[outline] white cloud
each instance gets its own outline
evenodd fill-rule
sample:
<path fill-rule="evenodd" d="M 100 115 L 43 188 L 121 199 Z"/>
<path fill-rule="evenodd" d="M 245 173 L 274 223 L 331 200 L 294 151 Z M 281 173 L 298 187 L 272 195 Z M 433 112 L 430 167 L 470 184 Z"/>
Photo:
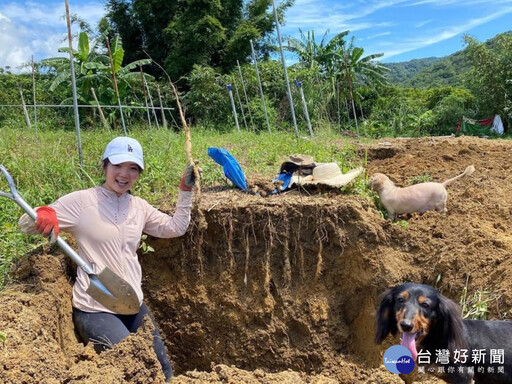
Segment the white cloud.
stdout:
<path fill-rule="evenodd" d="M 23 40 L 23 32 L 16 29 L 8 18 L 4 17 L 0 19 L 0 67 L 11 66 L 13 69 L 23 62 L 27 61 L 30 56 L 30 52 Z"/>
<path fill-rule="evenodd" d="M 10 21 L 8 17 L 4 16 L 0 11 L 0 22 L 4 20 L 9 21 Z"/>
<path fill-rule="evenodd" d="M 419 28 L 423 27 L 424 26 L 433 22 L 433 19 L 428 19 L 430 20 L 426 20 L 418 22 L 414 25 L 414 27 Z"/>
<path fill-rule="evenodd" d="M 366 37 L 366 40 L 371 40 L 380 37 L 387 36 L 391 35 L 391 32 L 388 31 L 386 32 L 379 33 Z"/>
<path fill-rule="evenodd" d="M 65 7 L 63 2 L 55 0 L 35 2 L 30 0 L 0 4 L 0 67 L 10 66 L 14 69 L 31 60 L 33 54 L 36 61 L 45 58 L 59 56 L 58 48 L 67 46 L 67 27 L 65 17 Z M 70 12 L 76 14 L 89 23 L 95 29 L 99 20 L 104 14 L 103 6 L 96 0 L 86 3 L 70 4 Z M 73 34 L 77 28 L 72 26 Z"/>
<path fill-rule="evenodd" d="M 298 38 L 298 29 L 305 31 L 314 30 L 319 38 L 324 31 L 329 31 L 329 37 L 347 29 L 357 37 L 357 41 L 365 41 L 364 49 L 368 52 L 383 52 L 385 59 L 401 54 L 425 48 L 470 32 L 475 28 L 484 25 L 512 12 L 512 0 L 356 0 L 344 3 L 343 10 L 336 9 L 339 3 L 332 0 L 298 0 L 286 14 L 286 26 L 284 33 Z M 401 10 L 411 6 L 418 8 L 418 18 L 400 19 Z"/>

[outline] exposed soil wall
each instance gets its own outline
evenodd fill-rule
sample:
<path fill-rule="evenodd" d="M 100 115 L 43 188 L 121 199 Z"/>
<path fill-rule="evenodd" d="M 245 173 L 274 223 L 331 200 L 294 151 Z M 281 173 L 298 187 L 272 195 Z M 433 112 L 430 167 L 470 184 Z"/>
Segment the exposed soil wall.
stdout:
<path fill-rule="evenodd" d="M 489 302 L 490 318 L 506 316 L 512 308 L 511 255 L 512 178 L 509 164 L 512 142 L 467 138 L 438 138 L 434 139 L 394 140 L 360 147 L 361 157 L 369 156 L 368 173 L 383 172 L 403 187 L 412 177 L 428 173 L 432 181 L 443 181 L 460 173 L 471 163 L 477 172 L 450 185 L 446 216 L 431 212 L 406 216 L 407 224 L 394 224 L 382 218 L 373 200 L 329 191 L 306 191 L 263 197 L 220 188 L 203 190 L 194 212 L 192 225 L 184 237 L 170 240 L 147 239 L 155 251 L 140 256 L 144 272 L 143 285 L 147 304 L 152 310 L 164 339 L 177 376 L 173 383 L 210 383 L 233 382 L 258 383 L 401 383 L 400 379 L 381 366 L 381 354 L 393 339 L 378 347 L 373 342 L 375 310 L 379 295 L 388 287 L 408 281 L 436 284 L 444 294 L 458 301 L 467 283 L 468 295 L 485 290 L 501 296 Z M 0 294 L 0 330 L 8 336 L 0 351 L 0 381 L 8 383 L 162 383 L 158 362 L 152 351 L 149 325 L 110 351 L 97 355 L 77 339 L 72 325 L 70 297 L 74 266 L 56 250 L 43 249 L 13 267 L 18 281 Z M 424 377 L 423 382 L 435 383 L 435 379 Z"/>

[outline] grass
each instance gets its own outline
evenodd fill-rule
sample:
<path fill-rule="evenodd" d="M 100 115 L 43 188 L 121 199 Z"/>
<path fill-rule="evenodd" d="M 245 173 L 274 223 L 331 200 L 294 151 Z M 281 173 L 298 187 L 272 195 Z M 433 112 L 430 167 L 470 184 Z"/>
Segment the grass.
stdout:
<path fill-rule="evenodd" d="M 30 130 L 20 124 L 19 127 L 0 127 L 0 161 L 11 174 L 18 190 L 28 204 L 34 207 L 52 203 L 59 197 L 72 191 L 100 184 L 102 177 L 100 162 L 104 148 L 109 141 L 123 133 L 100 129 L 81 131 L 83 166 L 80 166 L 76 135 L 74 131 L 55 128 L 50 129 Z M 316 134 L 314 138 L 295 138 L 294 134 L 278 131 L 270 134 L 242 132 L 221 133 L 192 126 L 192 153 L 202 169 L 202 186 L 206 187 L 225 183 L 222 168 L 206 155 L 208 147 L 224 147 L 237 159 L 249 180 L 256 175 L 273 179 L 277 174 L 280 165 L 290 154 L 303 154 L 312 155 L 316 162 L 337 162 L 344 172 L 365 164 L 358 156 L 357 148 L 335 133 L 327 130 Z M 129 135 L 140 141 L 143 147 L 146 166 L 132 193 L 144 198 L 154 205 L 173 204 L 177 194 L 179 182 L 187 164 L 184 148 L 184 133 L 167 130 L 140 128 L 135 127 L 129 130 Z M 9 270 L 13 261 L 24 256 L 32 249 L 47 242 L 41 236 L 25 236 L 18 231 L 17 222 L 23 211 L 13 202 L 5 198 L 0 198 L 0 289 L 9 281 Z M 347 192 L 361 194 L 367 193 L 365 184 L 362 178 Z M 3 176 L 0 181 L 0 190 L 10 192 Z"/>
<path fill-rule="evenodd" d="M 490 312 L 489 305 L 496 302 L 500 299 L 501 295 L 495 292 L 487 290 L 478 290 L 474 292 L 472 296 L 468 296 L 466 288 L 464 288 L 462 297 L 461 299 L 462 315 L 464 319 L 486 320 Z"/>
<path fill-rule="evenodd" d="M 466 280 L 466 284 L 463 289 L 460 303 L 462 310 L 462 317 L 465 319 L 486 320 L 490 311 L 489 308 L 489 304 L 498 302 L 501 297 L 500 293 L 493 292 L 485 289 L 483 290 L 476 290 L 472 295 L 468 296 L 468 290 L 469 274 Z"/>
<path fill-rule="evenodd" d="M 415 176 L 410 178 L 409 183 L 409 185 L 412 185 L 421 183 L 430 182 L 431 180 L 431 176 L 428 174 L 420 174 L 422 175 Z"/>

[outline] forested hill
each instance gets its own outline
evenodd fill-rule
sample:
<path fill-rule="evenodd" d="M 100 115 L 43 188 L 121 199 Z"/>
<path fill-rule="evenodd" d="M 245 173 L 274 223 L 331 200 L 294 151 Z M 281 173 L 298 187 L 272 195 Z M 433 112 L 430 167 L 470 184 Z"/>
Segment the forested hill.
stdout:
<path fill-rule="evenodd" d="M 424 69 L 430 66 L 434 63 L 440 60 L 440 58 L 434 57 L 429 57 L 431 58 L 415 59 L 409 61 L 401 62 L 382 63 L 384 66 L 390 69 L 387 76 L 390 81 L 394 84 L 403 85 L 418 74 Z"/>
<path fill-rule="evenodd" d="M 433 57 L 422 59 L 415 59 L 407 62 L 387 63 L 382 64 L 390 69 L 387 77 L 391 83 L 403 87 L 426 88 L 441 86 L 460 86 L 462 81 L 461 76 L 467 71 L 468 67 L 464 59 L 464 51 L 459 51 L 451 55 L 440 58 Z"/>
<path fill-rule="evenodd" d="M 435 57 L 420 59 L 416 59 L 405 62 L 387 63 L 381 63 L 390 70 L 387 77 L 391 83 L 403 87 L 428 88 L 442 86 L 461 86 L 463 76 L 469 69 L 469 65 L 466 59 L 466 48 L 451 55 L 439 58 Z M 493 37 L 484 43 L 492 48 L 497 37 Z M 512 36 L 512 30 L 504 33 Z"/>

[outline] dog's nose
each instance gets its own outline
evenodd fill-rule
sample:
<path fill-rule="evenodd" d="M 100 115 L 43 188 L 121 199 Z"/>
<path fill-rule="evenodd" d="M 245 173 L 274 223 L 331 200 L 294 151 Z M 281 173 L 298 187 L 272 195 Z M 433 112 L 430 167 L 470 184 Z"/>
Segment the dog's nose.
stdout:
<path fill-rule="evenodd" d="M 413 325 L 412 321 L 408 320 L 404 320 L 400 321 L 400 327 L 403 332 L 408 332 L 412 331 L 413 327 Z"/>

